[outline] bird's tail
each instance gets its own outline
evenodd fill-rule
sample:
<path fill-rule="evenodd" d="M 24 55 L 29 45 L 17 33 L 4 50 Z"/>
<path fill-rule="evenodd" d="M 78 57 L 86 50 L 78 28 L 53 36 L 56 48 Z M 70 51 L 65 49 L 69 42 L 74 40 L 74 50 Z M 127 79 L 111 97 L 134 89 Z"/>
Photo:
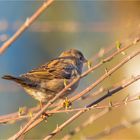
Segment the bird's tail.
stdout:
<path fill-rule="evenodd" d="M 24 87 L 29 87 L 27 88 L 32 87 L 33 88 L 37 86 L 36 83 L 34 83 L 31 81 L 25 78 L 21 77 L 16 77 L 9 75 L 5 75 L 1 78 L 4 79 L 14 81 L 19 84 L 23 86 Z"/>
<path fill-rule="evenodd" d="M 23 79 L 9 75 L 5 75 L 1 78 L 3 79 L 15 81 L 17 83 L 24 85 L 25 83 L 23 80 Z"/>

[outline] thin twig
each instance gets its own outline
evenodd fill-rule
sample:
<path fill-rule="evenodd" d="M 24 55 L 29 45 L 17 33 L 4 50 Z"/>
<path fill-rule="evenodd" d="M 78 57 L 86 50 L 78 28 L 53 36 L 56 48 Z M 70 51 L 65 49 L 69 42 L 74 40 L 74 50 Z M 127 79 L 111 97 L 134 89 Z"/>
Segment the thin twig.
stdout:
<path fill-rule="evenodd" d="M 96 120 L 103 116 L 111 110 L 107 109 L 109 108 L 105 109 L 97 114 L 96 115 L 92 115 L 86 120 L 88 121 L 85 121 L 82 125 L 77 127 L 73 130 L 69 132 L 70 133 L 66 135 L 61 139 L 64 140 L 68 140 L 73 136 L 78 133 L 78 132 L 84 128 L 88 125 L 91 124 Z"/>
<path fill-rule="evenodd" d="M 0 124 L 2 124 L 13 123 L 14 121 L 23 119 L 31 117 L 30 114 L 30 113 L 34 113 L 38 111 L 39 111 L 40 107 L 38 106 L 36 107 L 35 107 L 27 109 L 26 107 L 21 107 L 21 109 L 20 107 L 21 111 L 19 110 L 18 112 L 12 113 L 6 115 L 0 116 Z"/>
<path fill-rule="evenodd" d="M 22 26 L 17 30 L 15 34 L 4 43 L 0 48 L 0 54 L 1 54 L 15 41 L 28 27 L 40 16 L 42 12 L 44 12 L 47 7 L 48 9 L 48 6 L 50 6 L 54 0 L 45 0 L 45 1 L 42 5 L 42 6 L 38 8 L 36 12 L 34 12 L 34 13 L 30 18 L 28 17 Z"/>
<path fill-rule="evenodd" d="M 93 122 L 101 117 L 107 113 L 113 109 L 111 108 L 116 108 L 127 104 L 135 101 L 140 100 L 140 93 L 137 93 L 136 95 L 129 97 L 128 96 L 124 99 L 121 101 L 114 103 L 112 102 L 110 107 L 110 103 L 106 105 L 97 105 L 92 107 L 91 109 L 104 109 L 103 111 L 97 114 L 91 115 L 88 120 L 83 123 L 82 124 L 82 125 L 77 127 L 73 130 L 68 133 L 70 134 L 68 134 L 61 139 L 64 140 L 68 140 L 73 136 L 78 133 L 78 132 L 84 128 L 88 125 L 93 123 Z M 106 129 L 101 132 L 95 136 L 86 138 L 86 139 L 90 140 L 88 139 L 93 139 L 91 140 L 95 139 L 100 138 L 111 133 L 112 131 L 110 128 L 109 131 L 106 131 Z"/>
<path fill-rule="evenodd" d="M 130 56 L 129 56 L 115 67 L 102 76 L 94 83 L 83 91 L 77 95 L 73 97 L 70 99 L 68 100 L 71 102 L 72 102 L 81 97 L 91 90 L 93 90 L 91 89 L 95 87 L 100 83 L 106 78 L 109 76 L 118 69 L 124 64 L 134 57 L 140 53 L 140 51 L 139 51 L 134 54 Z M 52 111 L 55 111 L 60 109 L 64 106 L 61 105 L 59 106 Z M 38 121 L 40 124 L 41 121 L 42 120 Z M 81 96 L 77 96 L 80 94 L 81 94 Z"/>
<path fill-rule="evenodd" d="M 12 140 L 14 140 L 20 137 L 25 131 L 39 116 L 51 105 L 66 91 L 76 82 L 79 80 L 80 80 L 80 78 L 85 76 L 89 74 L 88 73 L 92 71 L 98 67 L 102 65 L 102 64 L 101 62 L 98 66 L 98 64 L 95 66 L 91 68 L 84 73 L 83 72 L 82 76 L 79 77 L 74 80 L 69 84 L 61 91 L 52 99 L 43 107 L 41 111 L 40 111 L 25 125 L 17 134 L 10 138 Z M 118 66 L 116 67 L 118 68 L 114 67 L 114 69 L 111 69 L 113 70 L 107 73 L 99 79 L 93 84 L 86 89 L 82 92 L 70 100 L 72 102 L 79 98 L 91 90 L 106 78 L 119 68 L 128 61 L 132 58 L 131 57 L 133 58 L 133 54 L 132 56 L 129 56 L 123 63 Z M 104 63 L 105 62 L 108 62 L 110 60 L 115 56 L 111 55 L 112 56 L 107 58 L 109 59 L 105 59 Z M 121 52 L 123 48 L 118 51 L 119 53 Z M 115 52 L 114 55 L 119 54 Z M 138 52 L 135 54 L 137 55 L 140 53 Z M 139 40 L 136 41 L 139 42 Z M 130 44 L 129 48 L 131 46 Z M 130 59 L 128 58 L 130 57 Z"/>
<path fill-rule="evenodd" d="M 90 94 L 88 94 L 84 96 L 81 97 L 81 100 L 85 100 L 85 99 L 94 97 L 98 95 L 100 95 L 105 92 L 109 91 L 110 89 L 117 88 L 117 87 L 122 85 L 122 84 L 130 81 L 132 79 L 127 79 L 129 78 L 122 80 L 122 81 L 110 86 L 111 87 L 104 88 L 106 87 L 101 87 L 97 90 L 94 92 Z M 133 76 L 132 77 L 133 79 Z"/>
<path fill-rule="evenodd" d="M 129 81 L 123 85 L 121 86 L 119 86 L 108 91 L 107 94 L 104 95 L 98 99 L 94 101 L 87 106 L 86 105 L 87 108 L 97 104 L 98 103 L 107 98 L 111 96 L 117 92 L 118 92 L 123 89 L 125 88 L 134 82 L 140 79 L 140 75 L 139 75 L 135 77 L 134 77 Z"/>
<path fill-rule="evenodd" d="M 96 82 L 92 84 L 87 88 L 80 93 L 75 96 L 73 96 L 70 100 L 70 102 L 72 102 L 78 99 L 84 95 L 88 92 L 90 91 L 103 81 L 105 79 L 110 76 L 111 76 L 111 74 L 115 72 L 115 71 L 121 67 L 130 60 L 140 54 L 140 50 L 138 50 L 138 51 L 129 56 L 122 61 L 120 63 L 115 66 L 110 70 L 99 78 Z"/>
<path fill-rule="evenodd" d="M 49 111 L 47 112 L 48 114 L 55 113 L 63 113 L 72 112 L 84 110 L 82 111 L 88 111 L 94 109 L 107 109 L 111 110 L 111 108 L 116 108 L 122 106 L 120 105 L 125 105 L 131 102 L 139 100 L 140 93 L 139 95 L 139 93 L 133 97 L 129 97 L 129 99 L 125 98 L 126 99 L 119 102 L 113 103 L 112 103 L 110 107 L 110 104 L 104 105 L 98 105 L 87 108 L 80 108 L 68 110 L 53 111 Z M 29 131 L 31 129 L 43 120 L 44 119 L 40 118 L 32 124 L 25 132 Z M 96 119 L 96 116 L 95 117 Z"/>
<path fill-rule="evenodd" d="M 113 133 L 118 131 L 122 129 L 126 129 L 131 127 L 139 123 L 140 123 L 140 118 L 136 118 L 138 119 L 135 119 L 131 121 L 127 121 L 125 120 L 121 122 L 121 124 L 114 126 L 115 127 L 105 129 L 99 133 L 94 136 L 88 137 L 84 139 L 88 140 L 95 140 L 101 138 L 105 136 L 111 135 Z"/>
<path fill-rule="evenodd" d="M 130 60 L 140 54 L 140 50 L 139 50 L 133 54 L 129 56 L 125 59 L 122 61 L 117 65 L 109 71 L 107 72 L 109 73 L 107 73 L 102 76 L 94 83 L 77 95 L 73 97 L 75 98 L 70 99 L 70 101 L 72 101 L 76 100 L 87 93 L 88 92 L 90 91 L 94 88 L 106 78 L 109 76 L 118 69 Z M 65 127 L 77 118 L 87 111 L 87 110 L 82 111 L 84 110 L 78 112 L 69 119 L 63 123 L 63 124 L 58 127 L 50 134 L 46 137 L 45 136 L 44 140 L 47 140 L 53 137 L 54 136 L 59 132 Z M 101 99 L 97 101 L 103 101 Z M 91 104 L 87 106 L 90 107 L 90 105 L 93 105 Z M 95 102 L 97 103 L 99 102 Z"/>
<path fill-rule="evenodd" d="M 21 107 L 21 112 L 17 111 L 19 112 L 12 113 L 7 115 L 0 116 L 0 123 L 5 124 L 10 123 L 14 123 L 16 121 L 24 119 L 30 118 L 35 115 L 35 112 L 39 111 L 40 107 L 35 107 L 30 109 L 22 108 Z M 101 93 L 104 92 L 108 92 L 104 94 L 109 94 L 112 90 L 113 92 L 115 88 L 116 90 L 116 91 L 120 89 L 122 88 L 120 87 L 124 88 L 126 85 L 131 84 L 139 78 L 138 76 L 134 77 L 135 76 L 131 76 L 131 77 L 128 81 L 128 78 L 126 81 L 126 79 L 122 81 L 119 83 L 118 83 L 114 86 L 110 88 L 101 88 L 95 92 L 91 94 L 90 93 L 90 97 Z M 69 112 L 78 111 L 86 108 L 77 108 L 79 109 L 63 110 L 50 110 L 45 112 L 46 114 L 51 115 L 57 113 L 65 113 Z M 59 105 L 58 103 L 57 106 Z M 124 82 L 125 80 L 125 84 Z M 96 106 L 95 107 L 96 109 Z"/>
<path fill-rule="evenodd" d="M 106 58 L 101 61 L 97 64 L 85 72 L 83 73 L 81 77 L 83 77 L 87 75 L 88 73 L 93 71 L 97 68 L 98 68 L 104 63 L 111 61 L 114 57 L 127 49 L 131 47 L 133 47 L 133 45 L 136 45 L 139 41 L 140 43 L 140 38 L 136 38 L 135 40 L 134 38 L 134 41 L 128 45 L 119 49 L 120 50 L 116 51 Z"/>
<path fill-rule="evenodd" d="M 11 120 L 15 121 L 13 120 L 19 120 L 25 118 L 23 116 L 20 117 L 18 112 L 14 113 L 13 113 L 6 115 L 0 117 L 0 123 L 8 123 L 8 121 L 13 121 Z M 130 47 L 134 46 L 132 45 L 138 43 L 140 41 L 138 37 L 137 39 L 136 39 L 130 44 L 125 47 L 121 48 L 120 50 L 115 52 L 115 53 L 103 60 L 104 63 L 105 61 L 111 59 L 116 55 L 121 52 L 129 48 Z M 90 70 L 94 70 L 100 66 L 102 64 L 104 64 L 101 62 L 91 68 Z M 94 94 L 91 94 L 94 96 L 106 90 L 104 89 L 102 89 L 98 91 Z M 34 113 L 32 109 L 30 109 L 32 110 L 28 109 L 30 113 L 31 112 Z M 90 72 L 89 71 L 85 73 L 84 72 L 83 77 L 86 73 Z M 97 54 L 95 58 L 97 58 L 98 55 Z M 83 96 L 82 98 L 86 99 L 84 98 L 87 98 Z M 26 119 L 28 117 L 25 116 Z M 104 52 L 106 53 L 109 51 Z M 109 48 L 108 50 L 110 50 Z M 26 112 L 27 114 L 27 111 Z"/>

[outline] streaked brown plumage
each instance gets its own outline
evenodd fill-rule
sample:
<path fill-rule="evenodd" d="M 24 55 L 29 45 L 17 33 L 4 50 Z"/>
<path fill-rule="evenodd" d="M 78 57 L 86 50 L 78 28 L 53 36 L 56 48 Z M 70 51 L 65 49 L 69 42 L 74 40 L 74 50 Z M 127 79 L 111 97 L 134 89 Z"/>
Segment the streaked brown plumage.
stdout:
<path fill-rule="evenodd" d="M 33 97 L 41 102 L 45 102 L 52 98 L 60 91 L 65 87 L 65 81 L 67 85 L 69 83 L 79 75 L 81 74 L 83 65 L 86 61 L 86 60 L 82 53 L 79 51 L 75 49 L 70 49 L 70 50 L 62 52 L 60 56 L 57 58 L 50 61 L 50 62 L 43 65 L 38 68 L 32 70 L 25 74 L 23 74 L 18 77 L 17 77 L 6 75 L 1 78 L 14 81 L 21 85 L 29 95 L 33 96 Z M 78 82 L 72 86 L 70 91 L 67 91 L 62 97 L 73 91 L 77 88 L 78 84 Z"/>

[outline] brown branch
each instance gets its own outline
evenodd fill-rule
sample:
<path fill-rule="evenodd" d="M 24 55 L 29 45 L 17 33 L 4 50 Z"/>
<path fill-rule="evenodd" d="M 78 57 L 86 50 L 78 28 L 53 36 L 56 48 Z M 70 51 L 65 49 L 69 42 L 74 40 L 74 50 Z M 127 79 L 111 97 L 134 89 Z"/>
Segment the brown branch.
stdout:
<path fill-rule="evenodd" d="M 23 111 L 25 112 L 20 115 L 19 116 L 19 112 L 12 113 L 7 115 L 0 116 L 0 123 L 6 123 L 4 124 L 8 123 L 12 122 L 12 123 L 17 120 L 25 119 L 31 117 L 27 114 L 31 112 L 32 113 L 34 113 L 34 111 L 38 111 L 39 109 L 36 110 L 35 108 L 30 109 Z M 134 43 L 127 45 L 129 46 L 124 47 L 118 51 L 115 52 L 112 56 L 111 58 L 110 56 L 102 61 L 106 62 L 104 61 L 107 60 L 110 58 L 111 60 L 116 54 L 120 53 L 120 52 L 125 50 L 134 45 L 131 45 L 139 42 L 139 38 L 136 39 L 132 42 Z M 104 92 L 108 90 L 108 88 L 104 89 L 106 88 L 101 88 L 93 94 L 90 96 L 94 96 L 100 94 L 102 92 Z M 106 49 L 109 51 L 105 51 L 104 54 L 111 50 L 111 48 L 108 48 L 110 49 Z M 89 96 L 82 96 L 83 99 L 87 98 Z M 94 69 L 96 67 L 97 68 L 96 66 L 91 69 Z M 95 58 L 97 59 L 97 55 L 98 56 L 97 54 Z M 100 65 L 98 64 L 97 64 L 98 66 Z M 56 111 L 51 111 L 54 112 Z"/>
<path fill-rule="evenodd" d="M 51 100 L 43 107 L 41 111 L 40 111 L 25 125 L 17 134 L 12 137 L 12 140 L 19 138 L 26 130 L 43 112 L 51 105 L 66 91 L 76 82 L 79 80 L 80 80 L 80 78 L 85 76 L 89 74 L 88 73 L 92 72 L 95 69 L 102 65 L 103 63 L 104 62 L 104 63 L 110 61 L 114 56 L 118 54 L 122 51 L 124 51 L 124 48 L 121 48 L 121 49 L 114 53 L 115 54 L 110 56 L 112 57 L 107 57 L 107 59 L 104 59 L 104 61 L 98 64 L 88 70 L 79 77 L 74 80 L 61 91 Z M 85 92 L 81 92 L 81 94 L 79 94 L 80 96 L 76 96 L 76 98 L 73 98 L 70 100 L 71 102 L 74 101 L 79 98 L 79 97 L 85 94 L 91 90 L 102 81 L 112 73 L 116 70 L 112 70 L 112 72 L 110 73 L 105 74 L 102 78 L 103 79 L 99 79 L 96 83 L 85 90 L 83 91 Z M 136 43 L 140 41 L 140 39 L 137 39 L 137 41 L 135 41 Z M 133 42 L 132 44 L 128 47 L 133 46 Z M 127 61 L 123 63 L 125 63 L 128 61 L 126 60 Z M 121 66 L 122 65 L 118 66 L 121 67 Z M 131 56 L 130 57 L 131 59 Z"/>
<path fill-rule="evenodd" d="M 86 120 L 88 121 L 85 121 L 82 125 L 77 127 L 73 130 L 69 132 L 70 133 L 66 135 L 61 139 L 64 140 L 68 140 L 73 136 L 78 133 L 78 132 L 84 128 L 88 125 L 91 124 L 98 119 L 103 116 L 111 110 L 107 109 L 109 108 L 105 109 L 97 114 L 96 115 L 92 115 Z"/>
<path fill-rule="evenodd" d="M 18 120 L 25 118 L 22 116 L 20 117 L 18 112 L 14 113 L 13 113 L 6 115 L 0 117 L 0 123 L 8 123 L 8 121 L 12 120 L 15 121 L 13 120 L 17 120 L 20 119 Z M 127 45 L 127 46 L 122 48 L 118 51 L 117 51 L 110 56 L 103 60 L 101 61 L 106 62 L 110 60 L 118 54 L 123 51 L 131 47 L 135 44 L 139 42 L 140 40 L 138 37 L 137 39 L 135 39 L 132 43 L 128 44 Z M 88 70 L 88 72 L 84 73 L 81 77 L 85 76 L 85 74 L 87 74 L 89 71 L 90 70 L 90 71 L 94 70 L 99 67 L 104 63 L 100 62 L 98 64 L 94 66 L 90 69 Z M 97 92 L 91 95 L 94 96 L 108 89 L 102 89 L 98 91 L 95 91 Z M 104 54 L 109 53 L 107 52 L 111 51 L 112 47 L 110 48 L 109 46 L 109 50 L 108 48 L 106 52 L 106 48 Z M 96 56 L 95 54 L 94 60 L 98 58 L 96 57 L 100 57 L 99 56 L 100 51 Z M 31 112 L 34 113 L 32 109 L 30 109 L 32 110 L 28 109 L 30 113 Z M 84 100 L 86 97 L 83 96 Z M 25 111 L 26 114 L 29 112 Z M 11 119 L 10 118 L 11 116 Z"/>
<path fill-rule="evenodd" d="M 94 115 L 96 114 L 90 116 L 83 124 L 82 122 L 82 125 L 77 127 L 73 130 L 68 133 L 70 134 L 68 134 L 61 139 L 64 140 L 68 140 L 73 136 L 79 132 L 81 130 L 86 127 L 88 127 L 86 126 L 93 123 L 93 122 L 101 117 L 107 113 L 113 109 L 111 108 L 116 108 L 127 104 L 135 101 L 140 100 L 140 93 L 137 93 L 135 96 L 129 97 L 128 96 L 124 99 L 121 101 L 115 103 L 111 103 L 111 106 L 110 103 L 106 105 L 97 105 L 90 108 L 93 109 L 104 109 L 103 111 L 98 113 L 99 114 Z M 105 130 L 104 129 L 102 133 L 101 131 L 100 133 L 95 136 L 89 138 L 91 139 L 95 139 L 99 137 L 99 138 L 105 136 L 103 135 Z M 85 108 L 80 109 L 83 110 L 87 108 Z M 108 134 L 109 133 L 105 134 L 108 135 Z"/>
<path fill-rule="evenodd" d="M 139 94 L 138 92 L 138 95 L 137 95 L 133 97 L 127 98 L 129 97 L 126 98 L 120 102 L 112 103 L 110 106 L 110 103 L 106 105 L 97 105 L 90 107 L 86 108 L 82 108 L 67 110 L 61 110 L 59 111 L 53 110 L 49 112 L 45 112 L 48 113 L 62 113 L 66 112 L 81 111 L 88 111 L 92 109 L 109 109 L 119 107 L 122 105 L 126 105 L 126 104 L 140 99 Z M 38 124 L 44 119 L 40 118 L 34 122 L 24 133 L 24 134 L 30 130 Z"/>
<path fill-rule="evenodd" d="M 105 59 L 101 60 L 104 62 L 107 62 L 111 60 L 113 57 L 114 59 L 114 56 L 123 51 L 127 48 L 128 48 L 128 46 L 130 47 L 139 42 L 140 40 L 140 38 L 138 38 L 134 40 L 133 43 L 129 44 L 129 45 L 123 48 L 122 48 L 116 52 L 114 52 L 111 56 L 110 58 L 110 56 Z M 91 72 L 102 65 L 103 64 L 99 62 L 99 63 L 94 66 L 87 71 L 83 73 L 81 77 L 87 76 L 86 75 L 90 72 Z M 58 110 L 62 108 L 64 106 L 61 105 L 59 106 L 53 110 Z M 73 99 L 77 96 L 75 96 L 71 98 L 70 101 L 71 102 L 75 101 Z M 107 75 L 103 75 L 105 76 Z M 117 52 L 118 52 L 118 53 L 117 54 Z M 102 78 L 103 78 L 103 77 L 102 76 Z M 106 77 L 106 78 L 107 78 L 108 77 Z M 100 80 L 101 80 L 101 79 L 100 78 Z M 96 86 L 96 85 L 95 84 L 95 86 Z"/>
<path fill-rule="evenodd" d="M 94 88 L 106 78 L 109 76 L 122 66 L 130 60 L 140 54 L 140 50 L 139 50 L 133 54 L 129 56 L 125 59 L 122 61 L 117 65 L 109 71 L 107 72 L 109 73 L 107 73 L 102 76 L 94 83 L 87 88 L 77 95 L 70 99 L 71 102 L 76 100 L 87 93 L 88 92 L 92 90 Z M 47 140 L 51 138 L 57 134 L 59 132 L 65 127 L 77 118 L 87 111 L 87 110 L 82 111 L 84 110 L 78 112 L 69 119 L 63 123 L 63 124 L 58 127 L 50 134 L 46 137 L 45 136 L 44 140 Z"/>
<path fill-rule="evenodd" d="M 93 107 L 91 108 L 82 108 L 67 110 L 53 111 L 49 111 L 45 112 L 48 114 L 55 113 L 63 113 L 76 111 L 89 109 L 103 109 L 111 107 L 108 105 L 101 106 L 97 105 L 99 106 L 94 106 L 94 108 Z M 112 107 L 118 107 L 123 104 L 125 104 L 129 102 L 131 102 L 135 100 L 139 100 L 139 97 L 132 99 L 130 97 L 129 101 L 128 99 L 124 101 L 124 99 L 122 103 L 118 103 L 112 104 Z M 133 84 L 131 83 L 135 81 L 140 77 L 138 76 L 134 77 L 133 77 L 130 79 L 126 81 L 128 82 L 122 85 L 121 86 L 122 87 L 124 88 L 125 87 L 131 84 Z M 41 121 L 42 121 L 41 117 L 37 122 L 32 125 L 32 127 L 30 127 L 30 129 L 35 125 Z M 26 116 L 20 116 L 18 117 L 24 118 L 25 117 L 26 118 L 30 116 L 28 115 L 24 115 Z M 116 86 L 115 89 L 120 89 L 120 86 L 120 84 L 117 88 Z M 35 108 L 34 110 L 36 111 L 38 109 Z M 112 91 L 114 90 L 110 90 L 108 91 Z M 108 94 L 108 93 L 109 92 L 105 93 Z M 33 112 L 33 109 L 32 110 Z"/>
<path fill-rule="evenodd" d="M 21 107 L 21 112 L 17 111 L 19 112 L 12 113 L 7 115 L 0 116 L 0 123 L 6 124 L 9 123 L 14 123 L 16 121 L 24 119 L 30 118 L 35 115 L 36 112 L 39 111 L 40 107 L 35 107 L 30 109 L 22 108 Z M 96 95 L 100 94 L 104 92 L 108 92 L 104 94 L 108 94 L 111 91 L 113 91 L 113 89 L 122 89 L 119 87 L 125 88 L 123 87 L 127 85 L 125 84 L 129 85 L 127 84 L 132 84 L 132 81 L 133 83 L 136 79 L 137 81 L 138 75 L 137 77 L 131 76 L 131 79 L 126 79 L 120 82 L 109 88 L 101 88 L 93 93 L 92 94 L 91 93 L 89 97 L 94 97 Z M 45 113 L 49 115 L 51 115 L 57 113 L 64 113 L 68 112 L 79 111 L 80 109 L 79 107 L 79 109 L 63 110 L 54 110 L 46 111 Z M 61 104 L 59 103 L 57 103 L 57 106 Z M 89 96 L 85 97 L 87 98 Z M 33 115 L 30 115 L 31 114 Z"/>
<path fill-rule="evenodd" d="M 98 99 L 94 101 L 85 107 L 90 107 L 97 104 L 98 103 L 107 98 L 111 96 L 116 93 L 125 88 L 134 82 L 140 79 L 140 75 L 139 75 L 135 77 L 134 77 L 129 81 L 126 83 L 122 85 L 107 91 L 107 93 L 106 94 L 102 96 Z"/>
<path fill-rule="evenodd" d="M 15 121 L 27 118 L 28 118 L 32 117 L 28 114 L 33 113 L 34 113 L 38 111 L 39 111 L 40 107 L 38 106 L 36 107 L 35 107 L 28 109 L 25 107 L 21 107 L 21 111 L 15 112 L 16 113 L 11 113 L 6 115 L 0 116 L 0 124 L 4 124 L 11 123 L 15 122 Z"/>
<path fill-rule="evenodd" d="M 127 79 L 129 78 L 122 80 L 122 81 L 110 86 L 111 87 L 104 88 L 106 87 L 101 87 L 96 91 L 95 92 L 81 97 L 82 100 L 86 100 L 85 99 L 94 97 L 101 94 L 105 92 L 107 92 L 112 89 L 119 88 L 117 87 L 122 86 L 122 83 L 124 86 L 124 83 L 129 82 L 134 76 L 130 76 L 133 77 L 130 79 L 131 78 Z"/>
<path fill-rule="evenodd" d="M 1 54 L 15 41 L 28 27 L 40 16 L 42 12 L 44 12 L 47 7 L 48 9 L 48 6 L 50 6 L 54 0 L 45 0 L 45 1 L 42 5 L 42 6 L 38 8 L 36 12 L 34 12 L 34 14 L 29 18 L 27 18 L 23 25 L 17 30 L 15 34 L 4 43 L 0 48 L 0 54 Z"/>
<path fill-rule="evenodd" d="M 128 98 L 124 98 L 126 99 L 121 101 L 122 102 L 117 102 L 113 104 L 113 102 L 110 107 L 110 104 L 106 105 L 98 105 L 91 107 L 87 108 L 75 109 L 71 111 L 78 111 L 76 110 L 83 111 L 88 111 L 92 109 L 108 109 L 105 111 L 107 111 L 105 114 L 104 112 L 101 116 L 102 116 L 102 115 L 106 114 L 106 113 L 113 108 L 115 108 L 119 107 L 123 105 L 125 105 L 131 102 L 138 100 L 140 100 L 140 94 L 139 92 L 136 96 Z M 84 123 L 83 123 L 81 127 L 78 127 L 72 131 L 67 135 L 63 138 L 63 140 L 67 140 L 72 136 L 81 130 L 81 128 L 83 128 L 87 126 L 89 124 L 90 120 L 88 118 L 88 121 Z M 98 119 L 100 116 L 98 113 L 96 117 L 96 115 L 94 116 L 92 116 L 96 119 Z M 58 127 L 56 128 L 58 132 L 62 131 L 57 129 L 59 129 L 60 128 Z M 51 138 L 47 138 L 46 136 L 46 140 L 49 139 Z M 55 133 L 51 134 L 53 133 L 50 134 L 52 135 Z M 94 120 L 91 122 L 92 123 Z M 63 126 L 64 128 L 64 125 Z"/>
<path fill-rule="evenodd" d="M 132 126 L 137 124 L 140 123 L 140 118 L 136 118 L 138 119 L 135 119 L 131 121 L 125 121 L 127 120 L 122 121 L 122 123 L 111 128 L 107 128 L 102 131 L 94 136 L 88 137 L 87 136 L 86 140 L 92 140 L 101 138 L 105 136 L 111 135 L 113 133 L 118 131 L 122 129 L 126 129 L 132 127 Z"/>
<path fill-rule="evenodd" d="M 40 9 L 40 12 L 38 16 L 34 16 L 34 14 L 30 19 L 29 17 L 23 25 L 24 28 L 23 29 L 21 25 L 21 27 L 15 34 L 14 36 L 9 39 L 0 49 L 0 54 L 2 54 L 9 46 L 10 45 L 23 33 L 25 29 L 27 29 L 30 24 L 42 13 Z M 57 100 L 59 96 L 63 93 L 76 82 L 76 79 L 74 82 L 69 85 L 63 90 L 58 94 L 59 95 L 53 98 L 55 99 L 53 99 L 39 112 L 35 115 L 36 116 L 32 118 L 30 122 L 29 120 L 29 124 L 28 122 L 25 127 L 18 133 L 17 134 L 15 138 L 15 139 L 17 138 L 30 128 L 32 123 L 48 108 L 53 103 Z M 52 0 L 48 0 L 45 4 L 44 2 L 44 10 L 43 9 L 42 7 L 42 11 L 46 10 L 45 9 L 45 6 L 47 9 L 48 5 L 50 5 L 51 4 L 53 0 Z M 90 69 L 89 72 L 85 73 L 86 74 L 81 76 L 81 77 L 77 78 L 77 82 L 80 78 L 86 76 L 87 74 L 95 69 L 100 66 L 100 65 L 98 66 L 93 69 L 92 68 L 90 72 Z M 110 60 L 114 57 L 110 57 L 112 58 L 105 61 L 103 61 L 102 60 L 101 65 L 105 62 L 111 61 Z M 49 3 L 49 1 L 50 1 L 50 4 L 47 5 L 47 2 Z M 33 16 L 33 20 L 31 20 L 32 18 Z M 119 53 L 122 51 L 118 52 L 120 51 L 117 52 Z M 76 100 L 75 98 L 73 101 Z M 9 43 L 6 43 L 8 42 L 9 40 Z M 20 30 L 21 28 L 21 32 Z"/>
<path fill-rule="evenodd" d="M 134 46 L 135 45 L 140 42 L 140 38 L 136 38 L 135 40 L 134 38 L 134 41 L 128 45 L 119 49 L 120 50 L 116 51 L 106 58 L 104 59 L 100 62 L 85 72 L 83 73 L 81 77 L 83 77 L 87 75 L 91 72 L 95 70 L 95 69 L 100 67 L 102 64 L 110 61 L 117 55 L 129 48 Z"/>
<path fill-rule="evenodd" d="M 37 107 L 30 108 L 28 109 L 25 107 L 20 107 L 23 109 L 22 113 L 19 113 L 19 111 L 17 112 L 12 113 L 0 116 L 0 124 L 4 124 L 11 123 L 9 124 L 13 123 L 18 120 L 25 119 L 31 117 L 27 114 L 30 113 L 36 113 L 34 112 L 39 111 L 39 108 Z M 114 46 L 110 46 L 112 47 L 109 47 L 109 49 L 105 49 L 104 52 L 104 54 L 108 53 L 110 51 L 114 48 Z M 104 91 L 108 89 L 105 89 L 101 88 L 100 90 L 93 94 L 95 95 L 99 94 Z M 100 57 L 98 54 L 101 52 L 99 51 L 100 52 L 96 54 L 94 58 L 95 61 L 98 57 Z M 55 107 L 58 106 L 58 102 L 56 105 L 52 105 Z M 83 99 L 87 98 L 88 97 L 84 97 Z M 54 112 L 53 110 L 52 112 Z M 47 111 L 46 113 L 48 113 Z"/>
<path fill-rule="evenodd" d="M 53 111 L 49 111 L 47 112 L 48 114 L 55 113 L 64 113 L 68 112 L 81 111 L 88 111 L 92 109 L 107 109 L 111 110 L 111 108 L 114 108 L 122 106 L 120 105 L 125 105 L 129 103 L 140 99 L 139 97 L 139 93 L 133 97 L 128 98 L 124 98 L 126 99 L 121 101 L 121 102 L 112 103 L 110 107 L 110 104 L 104 105 L 97 105 L 92 107 L 86 108 L 82 108 L 67 110 Z M 25 132 L 29 131 L 30 130 L 44 119 L 40 118 L 32 124 Z M 93 117 L 97 118 L 96 115 Z"/>
<path fill-rule="evenodd" d="M 140 100 L 139 97 L 139 93 L 138 95 L 132 98 L 133 97 L 126 97 L 124 101 L 124 99 L 120 102 L 115 103 L 113 104 L 112 102 L 111 107 L 108 103 L 108 105 L 98 105 L 96 104 L 95 106 L 80 108 L 69 109 L 65 110 L 67 109 L 63 110 L 55 110 L 57 111 L 53 110 L 48 111 L 44 112 L 47 113 L 49 115 L 59 113 L 63 113 L 74 112 L 83 110 L 98 109 L 102 109 L 114 107 L 120 107 L 121 105 L 125 105 L 130 102 L 138 100 Z M 131 84 L 136 81 L 135 79 Z M 116 90 L 115 93 L 119 91 L 117 90 Z M 122 87 L 121 91 L 123 89 Z M 112 92 L 111 90 L 110 94 Z M 105 93 L 108 94 L 108 93 L 109 92 Z"/>
<path fill-rule="evenodd" d="M 78 99 L 84 95 L 88 92 L 90 91 L 103 81 L 105 79 L 110 76 L 111 76 L 112 72 L 113 73 L 122 66 L 130 60 L 140 54 L 140 50 L 138 50 L 138 51 L 129 56 L 122 61 L 110 70 L 99 78 L 96 82 L 92 84 L 87 88 L 80 93 L 70 99 L 70 102 L 72 102 Z"/>

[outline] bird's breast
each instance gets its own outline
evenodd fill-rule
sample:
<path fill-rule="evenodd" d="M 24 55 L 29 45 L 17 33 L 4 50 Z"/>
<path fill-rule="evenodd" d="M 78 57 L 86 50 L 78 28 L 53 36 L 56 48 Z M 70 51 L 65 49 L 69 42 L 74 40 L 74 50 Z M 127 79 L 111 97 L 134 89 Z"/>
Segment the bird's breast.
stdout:
<path fill-rule="evenodd" d="M 67 85 L 71 82 L 72 82 L 72 80 L 56 79 L 52 79 L 54 80 L 44 81 L 40 82 L 40 83 L 37 88 L 24 88 L 27 93 L 37 100 L 39 100 L 41 102 L 45 102 L 49 100 L 50 99 L 51 99 L 58 93 Z M 79 82 L 77 82 L 69 89 L 71 90 L 67 90 L 64 94 L 61 94 L 63 95 L 59 98 L 67 96 L 68 94 L 73 92 L 77 87 Z"/>
<path fill-rule="evenodd" d="M 24 88 L 27 93 L 37 100 L 41 102 L 45 102 L 49 99 L 53 97 L 52 96 L 51 94 L 47 94 L 39 90 L 31 89 Z"/>

